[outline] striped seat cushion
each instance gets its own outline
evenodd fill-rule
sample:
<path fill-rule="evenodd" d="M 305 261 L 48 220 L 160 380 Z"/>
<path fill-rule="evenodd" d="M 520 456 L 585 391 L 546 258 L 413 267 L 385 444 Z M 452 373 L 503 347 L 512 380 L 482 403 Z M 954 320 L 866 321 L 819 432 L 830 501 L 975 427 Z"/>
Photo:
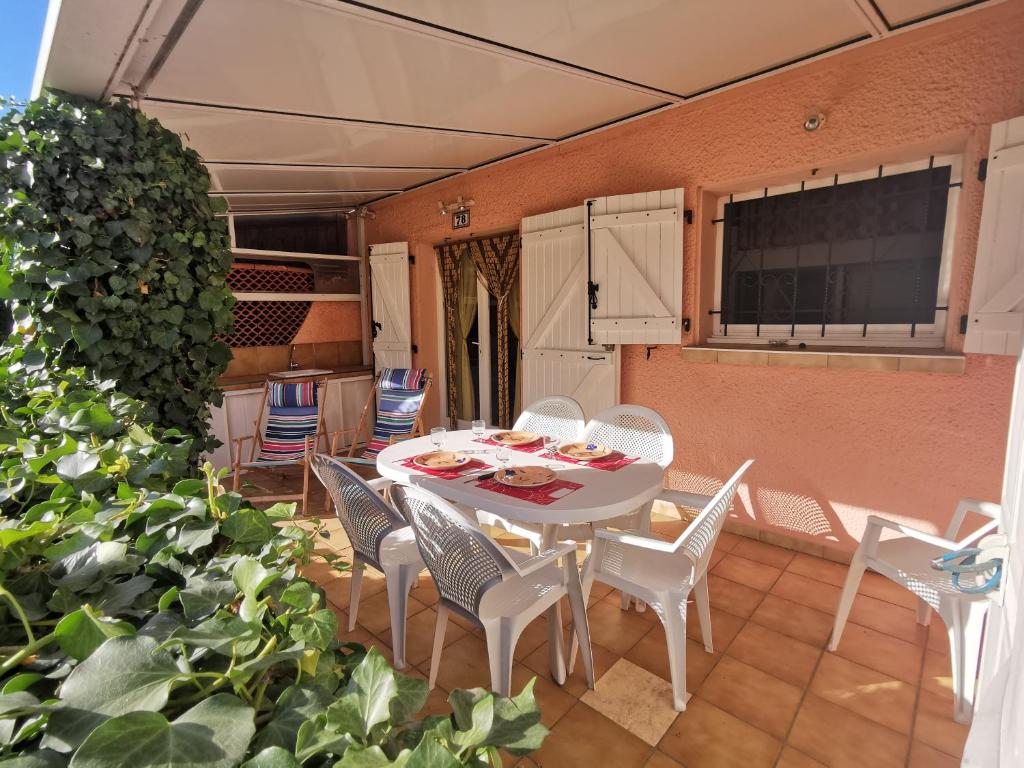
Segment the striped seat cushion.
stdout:
<path fill-rule="evenodd" d="M 425 395 L 426 371 L 422 369 L 382 369 L 378 394 L 378 405 L 375 424 L 372 436 L 362 454 L 363 458 L 372 458 L 390 444 L 392 436 L 406 436 L 412 432 Z"/>
<path fill-rule="evenodd" d="M 427 378 L 425 369 L 400 369 L 384 368 L 381 372 L 378 386 L 380 390 L 423 390 Z"/>
<path fill-rule="evenodd" d="M 317 391 L 314 381 L 292 383 L 274 382 L 270 384 L 269 397 L 270 407 L 258 461 L 295 461 L 303 458 L 306 439 L 316 433 L 318 421 Z"/>

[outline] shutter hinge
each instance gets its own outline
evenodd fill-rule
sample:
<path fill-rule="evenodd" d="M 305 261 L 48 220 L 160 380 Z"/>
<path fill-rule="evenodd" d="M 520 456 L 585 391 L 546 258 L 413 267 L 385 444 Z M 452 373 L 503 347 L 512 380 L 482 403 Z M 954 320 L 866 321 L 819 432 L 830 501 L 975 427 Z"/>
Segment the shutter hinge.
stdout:
<path fill-rule="evenodd" d="M 693 209 L 684 209 L 684 220 L 686 224 L 693 224 Z"/>
<path fill-rule="evenodd" d="M 977 176 L 978 180 L 982 182 L 986 181 L 987 175 L 988 159 L 984 157 L 979 163 L 978 173 Z"/>
<path fill-rule="evenodd" d="M 598 306 L 597 294 L 599 290 L 599 284 L 592 281 L 588 281 L 588 295 L 590 308 L 595 311 Z"/>
<path fill-rule="evenodd" d="M 415 255 L 413 254 L 408 254 L 408 263 L 411 264 L 415 264 Z"/>
<path fill-rule="evenodd" d="M 419 352 L 418 347 L 419 346 L 415 344 L 411 344 L 410 348 L 412 353 L 417 353 Z"/>
<path fill-rule="evenodd" d="M 960 316 L 960 335 L 966 335 L 968 328 L 968 315 L 964 314 Z"/>

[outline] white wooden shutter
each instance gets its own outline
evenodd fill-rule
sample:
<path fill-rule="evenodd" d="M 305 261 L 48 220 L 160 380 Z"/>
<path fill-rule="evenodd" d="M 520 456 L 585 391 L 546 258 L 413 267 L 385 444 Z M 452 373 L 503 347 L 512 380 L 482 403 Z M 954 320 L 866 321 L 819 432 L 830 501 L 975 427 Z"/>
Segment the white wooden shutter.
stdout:
<path fill-rule="evenodd" d="M 588 417 L 618 403 L 619 353 L 587 342 L 587 307 L 586 208 L 580 207 L 524 218 L 522 222 L 521 275 L 522 335 L 522 401 L 525 406 L 547 395 L 567 395 L 579 401 Z"/>
<path fill-rule="evenodd" d="M 990 354 L 1019 355 L 1024 338 L 1024 116 L 993 125 L 992 130 L 982 213 L 964 351 Z"/>
<path fill-rule="evenodd" d="M 412 368 L 408 245 L 404 242 L 370 245 L 370 267 L 372 295 L 374 369 L 378 371 L 385 367 L 398 368 Z"/>
<path fill-rule="evenodd" d="M 679 344 L 681 339 L 683 241 L 683 189 L 668 190 L 589 199 L 592 281 L 597 284 L 596 306 L 591 313 L 591 329 L 594 342 L 604 344 Z"/>

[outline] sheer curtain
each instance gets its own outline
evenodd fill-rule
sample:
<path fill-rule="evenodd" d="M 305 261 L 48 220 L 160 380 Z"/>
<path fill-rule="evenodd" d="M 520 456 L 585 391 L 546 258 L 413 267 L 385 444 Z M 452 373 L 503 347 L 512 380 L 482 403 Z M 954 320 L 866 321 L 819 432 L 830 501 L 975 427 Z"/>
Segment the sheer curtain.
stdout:
<path fill-rule="evenodd" d="M 1024 362 L 1018 358 L 1002 497 L 1003 518 L 1000 532 L 1009 536 L 1009 562 L 1004 565 L 1002 587 L 1003 605 L 993 605 L 988 615 L 974 719 L 963 757 L 963 765 L 979 768 L 1015 768 L 1024 765 L 1024 508 L 1024 372 Z"/>
<path fill-rule="evenodd" d="M 472 421 L 475 417 L 475 402 L 471 361 L 478 356 L 478 348 L 471 350 L 468 339 L 477 318 L 477 275 L 468 251 L 464 250 L 460 260 L 460 270 L 458 300 L 458 328 L 457 373 L 457 418 Z"/>

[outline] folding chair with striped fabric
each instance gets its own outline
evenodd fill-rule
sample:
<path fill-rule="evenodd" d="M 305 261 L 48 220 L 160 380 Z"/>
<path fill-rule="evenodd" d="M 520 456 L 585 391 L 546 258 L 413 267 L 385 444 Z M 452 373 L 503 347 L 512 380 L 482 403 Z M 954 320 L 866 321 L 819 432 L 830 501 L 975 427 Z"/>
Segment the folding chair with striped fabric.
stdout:
<path fill-rule="evenodd" d="M 375 466 L 377 454 L 389 445 L 400 440 L 424 434 L 421 415 L 431 383 L 428 372 L 424 369 L 400 369 L 385 368 L 377 375 L 356 429 L 333 433 L 331 452 L 332 457 L 337 453 L 339 439 L 347 433 L 354 432 L 347 455 L 338 457 L 338 461 Z M 372 432 L 368 427 L 368 418 L 375 394 L 377 401 L 376 417 Z M 360 442 L 360 434 L 367 431 L 367 440 L 363 446 Z"/>
<path fill-rule="evenodd" d="M 267 381 L 253 435 L 236 439 L 233 485 L 235 491 L 240 490 L 243 474 L 280 472 L 281 468 L 289 466 L 301 466 L 303 470 L 303 489 L 301 494 L 274 493 L 247 497 L 252 502 L 270 501 L 301 500 L 303 512 L 307 511 L 309 480 L 309 457 L 313 454 L 316 443 L 322 440 L 326 446 L 327 435 L 323 428 L 323 407 L 326 396 L 326 380 L 308 380 L 298 381 Z M 242 446 L 245 441 L 252 441 L 247 462 L 242 461 Z"/>

